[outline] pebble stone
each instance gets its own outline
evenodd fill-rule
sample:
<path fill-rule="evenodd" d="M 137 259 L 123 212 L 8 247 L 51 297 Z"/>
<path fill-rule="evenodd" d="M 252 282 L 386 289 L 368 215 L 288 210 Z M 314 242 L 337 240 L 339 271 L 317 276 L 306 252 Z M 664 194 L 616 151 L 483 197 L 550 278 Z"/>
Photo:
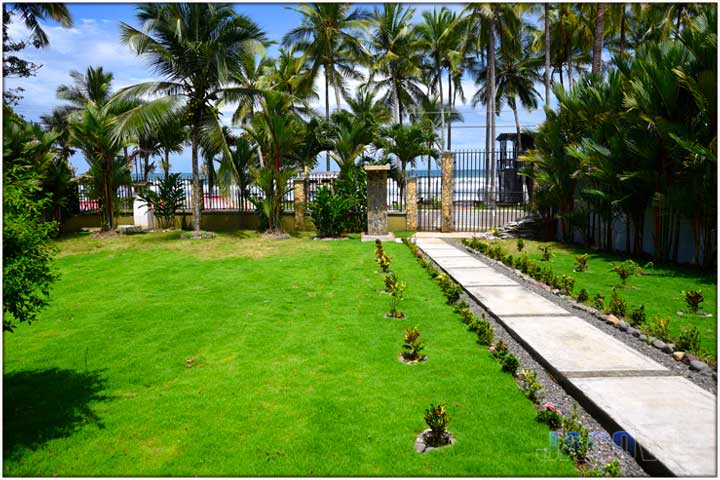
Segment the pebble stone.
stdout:
<path fill-rule="evenodd" d="M 699 372 L 704 375 L 709 376 L 713 375 L 714 371 L 713 369 L 708 366 L 704 368 Z"/>
<path fill-rule="evenodd" d="M 627 331 L 629 327 L 629 323 L 623 321 L 619 323 L 618 328 L 622 331 Z"/>
<path fill-rule="evenodd" d="M 663 340 L 656 339 L 652 341 L 652 345 L 656 348 L 663 350 L 666 346 L 665 342 L 661 341 Z"/>
<path fill-rule="evenodd" d="M 690 369 L 693 370 L 700 371 L 706 368 L 708 368 L 707 364 L 698 360 L 691 360 L 690 363 Z"/>
<path fill-rule="evenodd" d="M 682 361 L 685 356 L 685 353 L 681 351 L 678 351 L 673 353 L 673 358 L 677 361 Z"/>
<path fill-rule="evenodd" d="M 644 334 L 640 334 L 638 338 L 642 341 L 646 341 L 647 340 L 647 336 Z"/>
<path fill-rule="evenodd" d="M 671 344 L 666 344 L 661 350 L 665 353 L 672 354 L 674 351 L 674 349 Z"/>

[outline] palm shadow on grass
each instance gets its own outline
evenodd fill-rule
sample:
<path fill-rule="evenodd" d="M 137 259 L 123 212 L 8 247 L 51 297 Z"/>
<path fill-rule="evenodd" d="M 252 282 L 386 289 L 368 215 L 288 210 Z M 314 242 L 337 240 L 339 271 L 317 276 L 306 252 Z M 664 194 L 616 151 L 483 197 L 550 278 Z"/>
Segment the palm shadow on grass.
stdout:
<path fill-rule="evenodd" d="M 84 372 L 54 368 L 53 369 L 31 370 L 6 373 L 3 380 L 3 454 L 6 459 L 19 454 L 26 449 L 34 450 L 50 440 L 69 436 L 80 427 L 87 424 L 94 424 L 99 428 L 104 428 L 103 424 L 90 407 L 90 403 L 109 399 L 99 393 L 104 389 L 104 382 L 99 371 Z"/>

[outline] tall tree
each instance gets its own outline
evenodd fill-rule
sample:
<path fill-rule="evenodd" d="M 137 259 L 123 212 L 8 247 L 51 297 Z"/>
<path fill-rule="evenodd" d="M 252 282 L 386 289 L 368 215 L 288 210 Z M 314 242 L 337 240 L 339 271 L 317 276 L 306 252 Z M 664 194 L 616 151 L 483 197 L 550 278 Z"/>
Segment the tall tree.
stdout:
<path fill-rule="evenodd" d="M 266 41 L 265 33 L 248 17 L 237 14 L 231 5 L 225 4 L 152 4 L 139 7 L 137 17 L 147 30 L 143 31 L 125 23 L 121 23 L 122 41 L 148 60 L 164 80 L 143 83 L 122 89 L 118 94 L 118 98 L 152 95 L 157 97 L 122 116 L 115 131 L 119 136 L 124 131 L 137 132 L 154 128 L 174 115 L 180 115 L 188 126 L 192 153 L 193 199 L 193 229 L 199 232 L 202 201 L 200 182 L 198 148 L 202 137 L 217 144 L 223 155 L 230 155 L 222 130 L 217 105 L 220 101 L 235 102 L 248 97 L 248 90 L 233 83 L 232 77 L 246 57 L 261 51 Z"/>
<path fill-rule="evenodd" d="M 415 12 L 414 8 L 404 7 L 400 4 L 383 4 L 382 9 L 376 7 L 373 12 L 373 21 L 374 29 L 370 41 L 373 56 L 370 70 L 369 83 L 375 90 L 384 89 L 383 102 L 393 110 L 393 121 L 402 125 L 403 117 L 407 112 L 407 108 L 421 98 L 423 94 L 420 84 L 421 71 L 420 69 L 421 59 L 420 42 L 415 31 L 411 26 L 410 21 Z"/>
<path fill-rule="evenodd" d="M 11 4 L 3 3 L 3 77 L 26 77 L 33 76 L 41 66 L 21 58 L 16 54 L 27 46 L 24 41 L 15 41 L 9 37 L 9 26 L 14 17 L 18 17 L 30 33 L 30 41 L 35 48 L 45 48 L 50 44 L 46 33 L 40 24 L 40 20 L 52 19 L 67 29 L 73 25 L 72 18 L 66 5 L 61 3 L 17 3 Z M 20 101 L 23 89 L 20 87 L 16 89 L 5 89 L 3 93 L 4 100 L 9 103 L 16 103 Z"/>
<path fill-rule="evenodd" d="M 594 41 L 593 45 L 592 68 L 592 75 L 600 76 L 602 63 L 602 55 L 604 32 L 605 3 L 597 3 L 597 10 L 595 20 Z"/>
<path fill-rule="evenodd" d="M 551 75 L 550 67 L 551 69 L 551 47 L 550 30 L 549 7 L 548 3 L 544 3 L 544 15 L 543 19 L 544 29 L 544 48 L 545 68 L 544 72 L 545 94 L 545 107 L 549 109 L 550 103 Z"/>
<path fill-rule="evenodd" d="M 294 10 L 303 16 L 301 25 L 293 29 L 284 36 L 282 42 L 285 47 L 293 46 L 304 53 L 311 62 L 312 79 L 316 78 L 322 67 L 325 81 L 325 117 L 328 122 L 330 118 L 330 86 L 334 89 L 338 111 L 340 107 L 341 97 L 345 89 L 345 78 L 362 79 L 360 72 L 356 69 L 355 62 L 368 56 L 360 40 L 360 33 L 367 29 L 369 15 L 361 9 L 352 9 L 349 3 L 315 3 L 313 4 L 300 4 Z M 330 170 L 330 159 L 328 155 L 327 160 L 327 169 Z"/>

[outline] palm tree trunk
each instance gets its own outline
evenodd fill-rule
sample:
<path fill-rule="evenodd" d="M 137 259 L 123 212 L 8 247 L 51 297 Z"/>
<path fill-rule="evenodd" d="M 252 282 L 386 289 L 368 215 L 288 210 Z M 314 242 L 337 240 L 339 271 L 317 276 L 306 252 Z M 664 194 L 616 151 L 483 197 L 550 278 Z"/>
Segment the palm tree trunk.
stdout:
<path fill-rule="evenodd" d="M 401 109 L 400 103 L 399 90 L 396 81 L 393 81 L 393 94 L 395 99 L 394 106 L 394 112 L 395 122 L 402 126 Z"/>
<path fill-rule="evenodd" d="M 327 65 L 324 66 L 325 82 L 325 93 L 326 121 L 329 122 L 330 118 L 329 89 L 329 70 Z M 326 171 L 330 172 L 330 161 L 329 152 L 326 151 Z"/>
<path fill-rule="evenodd" d="M 550 32 L 549 11 L 549 7 L 548 3 L 544 3 L 544 12 L 545 16 L 544 19 L 545 41 L 545 105 L 548 109 L 550 105 L 550 57 L 551 51 Z"/>
<path fill-rule="evenodd" d="M 495 161 L 495 126 L 496 122 L 495 113 L 495 61 L 495 39 L 494 32 L 495 24 L 494 11 L 495 7 L 493 4 L 493 17 L 491 18 L 488 32 L 489 38 L 489 56 L 488 60 L 489 66 L 488 70 L 489 82 L 489 90 L 488 101 L 490 108 L 490 145 L 491 169 L 492 173 L 491 180 L 491 190 L 492 198 L 491 205 L 494 206 L 496 199 L 495 191 L 496 179 L 497 174 L 496 169 L 497 165 Z"/>
<path fill-rule="evenodd" d="M 192 170 L 193 192 L 193 229 L 196 233 L 200 231 L 201 202 L 202 202 L 199 174 L 198 159 L 198 141 L 196 129 L 194 127 L 191 140 L 192 146 L 191 145 L 192 153 Z"/>
<path fill-rule="evenodd" d="M 164 152 L 165 162 L 163 166 L 164 174 L 164 178 L 167 180 L 169 176 L 169 170 L 170 166 L 169 159 L 169 151 L 167 150 Z"/>
<path fill-rule="evenodd" d="M 522 150 L 522 143 L 520 127 L 519 119 L 516 102 L 513 98 L 512 101 L 508 102 L 511 109 L 513 111 L 516 127 L 517 140 L 516 158 L 521 154 Z"/>
<path fill-rule="evenodd" d="M 448 69 L 448 99 L 449 107 L 448 112 L 449 112 L 447 124 L 448 131 L 447 136 L 447 148 L 449 152 L 452 148 L 451 145 L 452 139 L 451 126 L 452 122 L 451 118 L 452 108 L 453 107 L 452 102 L 452 84 L 451 69 Z"/>
<path fill-rule="evenodd" d="M 108 230 L 111 231 L 114 229 L 114 219 L 113 198 L 111 186 L 113 174 L 113 161 L 111 155 L 108 160 L 105 175 L 106 175 L 105 182 L 106 209 L 106 213 Z"/>
<path fill-rule="evenodd" d="M 438 72 L 439 89 L 440 101 L 441 123 L 441 151 L 444 152 L 445 150 L 445 110 L 443 94 L 442 77 L 442 72 L 440 68 Z"/>
<path fill-rule="evenodd" d="M 603 3 L 599 3 L 597 7 L 597 12 L 595 22 L 595 26 L 592 63 L 592 74 L 595 76 L 600 76 L 602 63 L 602 54 L 604 30 L 604 18 L 605 6 Z"/>

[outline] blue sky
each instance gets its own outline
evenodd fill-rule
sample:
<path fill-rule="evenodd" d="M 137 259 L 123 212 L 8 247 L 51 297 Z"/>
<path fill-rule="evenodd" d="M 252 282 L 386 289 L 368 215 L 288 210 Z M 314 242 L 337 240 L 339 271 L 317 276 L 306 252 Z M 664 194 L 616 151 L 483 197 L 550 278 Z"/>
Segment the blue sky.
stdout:
<path fill-rule="evenodd" d="M 39 50 L 28 48 L 22 52 L 22 57 L 43 65 L 36 77 L 21 79 L 5 79 L 5 89 L 21 86 L 25 89 L 24 98 L 16 109 L 27 119 L 38 120 L 40 116 L 63 102 L 55 98 L 56 87 L 64 83 L 70 83 L 69 72 L 73 70 L 83 71 L 89 66 L 103 66 L 105 70 L 114 72 L 114 89 L 140 82 L 156 79 L 152 71 L 119 40 L 120 21 L 135 25 L 135 4 L 68 4 L 74 20 L 74 26 L 68 30 L 50 22 L 45 26 L 50 40 L 50 48 Z M 300 23 L 302 16 L 290 8 L 293 4 L 245 4 L 236 4 L 236 10 L 251 17 L 266 33 L 269 39 L 279 42 L 285 33 Z M 464 123 L 453 130 L 453 149 L 484 149 L 484 132 L 485 114 L 483 108 L 475 109 L 468 103 L 458 107 L 464 117 Z M 520 111 L 520 122 L 523 127 L 532 128 L 544 120 L 544 112 L 540 109 L 533 112 Z M 172 171 L 190 172 L 190 153 L 188 148 L 181 154 L 171 157 Z M 497 133 L 515 131 L 512 111 L 502 111 L 497 120 Z M 10 26 L 11 38 L 18 40 L 26 37 L 27 33 L 17 22 Z M 88 168 L 81 155 L 75 155 L 72 161 L 77 173 L 82 173 Z M 472 79 L 465 80 L 465 92 L 470 98 L 475 90 Z M 433 4 L 418 4 L 416 14 L 418 20 L 423 10 L 435 8 Z M 317 82 L 320 99 L 317 108 L 324 104 L 324 89 L 321 82 Z M 269 47 L 268 54 L 272 57 L 277 51 L 278 45 Z M 445 4 L 455 10 L 463 7 L 459 4 Z M 356 4 L 371 9 L 374 4 Z M 538 85 L 537 89 L 542 95 L 545 89 Z M 334 96 L 331 96 L 331 108 L 334 108 Z M 324 168 L 324 161 L 318 168 Z M 420 163 L 417 168 L 425 168 Z"/>

